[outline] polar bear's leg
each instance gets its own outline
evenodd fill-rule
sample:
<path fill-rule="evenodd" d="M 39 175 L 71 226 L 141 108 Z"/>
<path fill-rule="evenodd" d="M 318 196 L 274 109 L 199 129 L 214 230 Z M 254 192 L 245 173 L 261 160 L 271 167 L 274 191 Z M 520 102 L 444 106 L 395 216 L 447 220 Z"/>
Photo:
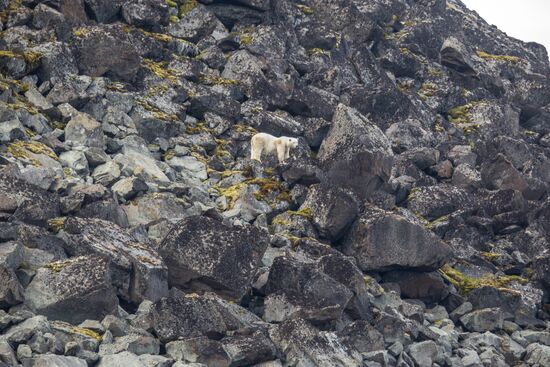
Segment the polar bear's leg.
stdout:
<path fill-rule="evenodd" d="M 277 149 L 277 152 L 279 163 L 283 163 L 285 161 L 286 155 L 286 147 L 283 143 L 282 145 L 280 142 L 276 145 Z"/>
<path fill-rule="evenodd" d="M 285 160 L 289 159 L 290 157 L 290 146 L 286 146 L 285 149 Z"/>
<path fill-rule="evenodd" d="M 253 160 L 257 160 L 261 162 L 261 156 L 263 148 L 263 144 L 260 138 L 256 136 L 252 136 L 251 147 L 251 159 Z"/>

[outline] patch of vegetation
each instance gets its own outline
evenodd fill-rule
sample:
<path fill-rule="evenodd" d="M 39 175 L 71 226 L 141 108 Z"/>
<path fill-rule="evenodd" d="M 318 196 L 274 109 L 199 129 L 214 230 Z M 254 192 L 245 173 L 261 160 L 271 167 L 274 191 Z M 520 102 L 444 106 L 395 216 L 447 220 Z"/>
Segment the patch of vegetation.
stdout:
<path fill-rule="evenodd" d="M 445 215 L 445 216 L 440 217 L 428 223 L 426 226 L 427 229 L 432 230 L 436 226 L 449 220 L 449 215 Z"/>
<path fill-rule="evenodd" d="M 48 227 L 55 233 L 57 233 L 64 228 L 67 217 L 59 217 L 58 218 L 54 218 L 47 221 Z"/>
<path fill-rule="evenodd" d="M 288 190 L 283 186 L 281 182 L 276 180 L 273 178 L 248 178 L 247 180 L 226 188 L 222 188 L 218 186 L 214 187 L 220 195 L 226 197 L 228 200 L 228 207 L 232 208 L 236 200 L 240 197 L 240 193 L 242 189 L 249 185 L 256 185 L 260 188 L 253 194 L 256 199 L 265 201 L 272 205 L 275 204 L 269 202 L 268 195 L 278 192 L 275 198 L 275 203 L 283 200 L 289 196 Z"/>
<path fill-rule="evenodd" d="M 15 58 L 24 59 L 26 63 L 30 64 L 34 64 L 38 62 L 42 57 L 42 54 L 38 52 L 32 51 L 25 51 L 22 53 L 16 53 L 12 51 L 6 50 L 0 50 L 0 57 L 11 58 Z"/>
<path fill-rule="evenodd" d="M 330 52 L 321 48 L 312 48 L 307 50 L 307 54 L 311 56 L 326 56 L 330 57 Z"/>
<path fill-rule="evenodd" d="M 155 75 L 162 79 L 169 81 L 175 84 L 179 84 L 179 80 L 181 73 L 174 69 L 167 67 L 168 62 L 156 62 L 150 59 L 145 58 L 143 61 L 144 66 L 148 69 Z"/>
<path fill-rule="evenodd" d="M 7 152 L 16 158 L 26 159 L 30 161 L 32 165 L 36 166 L 40 166 L 40 162 L 29 154 L 29 152 L 36 154 L 40 154 L 45 155 L 55 160 L 59 160 L 59 159 L 53 150 L 44 144 L 37 141 L 26 141 L 16 140 L 8 145 Z"/>
<path fill-rule="evenodd" d="M 141 106 L 146 110 L 152 113 L 156 119 L 164 121 L 178 121 L 179 119 L 177 115 L 175 114 L 170 114 L 165 112 L 153 105 L 145 99 L 141 99 L 137 101 L 137 104 Z"/>
<path fill-rule="evenodd" d="M 303 217 L 310 220 L 313 219 L 311 208 L 307 207 L 306 207 L 296 211 L 286 211 L 291 215 L 301 216 Z"/>
<path fill-rule="evenodd" d="M 480 124 L 474 124 L 472 114 L 471 112 L 473 108 L 479 105 L 484 103 L 484 101 L 474 101 L 467 104 L 461 106 L 457 106 L 453 108 L 448 111 L 448 118 L 451 123 L 461 126 L 466 134 L 470 133 L 476 130 L 480 127 Z"/>
<path fill-rule="evenodd" d="M 243 133 L 253 135 L 257 133 L 258 131 L 252 127 L 247 125 L 241 124 L 236 124 L 231 128 L 235 131 L 239 133 Z"/>
<path fill-rule="evenodd" d="M 491 276 L 487 275 L 480 278 L 475 278 L 464 275 L 464 274 L 448 265 L 445 265 L 438 271 L 443 277 L 457 288 L 462 294 L 466 295 L 474 289 L 487 286 L 496 288 L 503 291 L 513 291 L 513 290 L 506 288 L 511 282 L 517 282 L 524 285 L 528 280 L 519 276 Z"/>
<path fill-rule="evenodd" d="M 521 58 L 515 56 L 505 55 L 498 55 L 490 54 L 480 50 L 476 50 L 476 55 L 485 60 L 500 61 L 515 64 L 521 61 Z"/>
<path fill-rule="evenodd" d="M 84 38 L 91 33 L 91 29 L 89 28 L 81 27 L 79 28 L 78 28 L 73 31 L 73 35 L 78 38 Z"/>
<path fill-rule="evenodd" d="M 480 255 L 485 259 L 490 262 L 492 262 L 500 258 L 501 256 L 501 254 L 493 252 L 480 252 Z"/>
<path fill-rule="evenodd" d="M 100 342 L 102 340 L 102 336 L 96 332 L 90 329 L 75 326 L 66 322 L 60 321 L 51 321 L 51 325 L 53 329 L 70 334 L 78 334 L 90 338 L 94 339 Z"/>
<path fill-rule="evenodd" d="M 296 6 L 300 11 L 306 15 L 310 15 L 314 14 L 314 10 L 310 7 L 302 4 L 297 4 Z"/>
<path fill-rule="evenodd" d="M 195 0 L 184 0 L 179 9 L 179 16 L 180 18 L 186 15 L 192 11 L 192 10 L 198 6 L 198 2 Z"/>
<path fill-rule="evenodd" d="M 418 92 L 418 93 L 421 98 L 421 99 L 425 100 L 429 97 L 433 97 L 436 93 L 438 90 L 436 85 L 432 83 L 423 83 L 421 87 Z"/>

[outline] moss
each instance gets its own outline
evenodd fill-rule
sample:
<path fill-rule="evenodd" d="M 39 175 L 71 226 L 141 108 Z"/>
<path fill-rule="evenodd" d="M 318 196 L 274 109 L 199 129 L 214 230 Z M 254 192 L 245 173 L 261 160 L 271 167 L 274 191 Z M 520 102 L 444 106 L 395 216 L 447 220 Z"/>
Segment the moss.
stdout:
<path fill-rule="evenodd" d="M 330 56 L 330 52 L 320 48 L 312 48 L 307 50 L 307 54 L 311 56 Z"/>
<path fill-rule="evenodd" d="M 292 249 L 295 250 L 297 249 L 299 245 L 302 238 L 285 232 L 281 235 L 285 237 L 290 241 Z"/>
<path fill-rule="evenodd" d="M 251 33 L 244 33 L 239 36 L 239 42 L 240 44 L 245 46 L 249 45 L 253 43 L 255 38 Z"/>
<path fill-rule="evenodd" d="M 417 22 L 416 21 L 408 20 L 407 21 L 403 21 L 402 24 L 406 27 L 411 27 L 417 24 Z"/>
<path fill-rule="evenodd" d="M 174 38 L 171 36 L 166 34 L 150 32 L 143 30 L 140 29 L 141 32 L 145 35 L 158 41 L 162 42 L 167 43 L 171 42 Z"/>
<path fill-rule="evenodd" d="M 143 61 L 144 66 L 148 69 L 155 75 L 160 78 L 171 82 L 175 84 L 179 84 L 179 80 L 181 73 L 174 69 L 167 67 L 167 62 L 156 62 L 150 59 L 145 58 Z"/>
<path fill-rule="evenodd" d="M 515 64 L 521 61 L 521 58 L 515 56 L 503 55 L 498 55 L 490 54 L 480 50 L 477 50 L 476 53 L 479 57 L 485 60 L 500 61 Z"/>
<path fill-rule="evenodd" d="M 67 217 L 58 217 L 58 218 L 54 218 L 47 221 L 47 223 L 50 229 L 56 233 L 57 233 L 64 228 Z"/>
<path fill-rule="evenodd" d="M 175 1 L 171 0 L 165 0 L 165 3 L 170 7 L 174 8 L 178 8 L 178 4 Z"/>
<path fill-rule="evenodd" d="M 449 215 L 445 215 L 445 216 L 440 217 L 430 222 L 426 225 L 426 228 L 431 230 L 432 229 L 439 224 L 443 223 L 449 220 Z"/>
<path fill-rule="evenodd" d="M 401 31 L 393 33 L 387 33 L 384 35 L 384 39 L 387 40 L 400 40 L 410 34 L 408 31 L 402 30 Z"/>
<path fill-rule="evenodd" d="M 503 291 L 514 291 L 506 288 L 510 283 L 515 282 L 523 284 L 527 283 L 528 280 L 519 276 L 484 276 L 480 278 L 475 278 L 464 275 L 464 274 L 448 265 L 445 265 L 438 271 L 443 277 L 457 288 L 462 294 L 466 295 L 474 289 L 487 286 L 496 288 Z"/>
<path fill-rule="evenodd" d="M 198 4 L 196 0 L 184 0 L 179 9 L 179 16 L 182 17 L 186 15 L 192 11 L 192 10 L 198 6 Z"/>
<path fill-rule="evenodd" d="M 438 90 L 436 85 L 431 83 L 423 83 L 421 87 L 418 92 L 419 96 L 424 100 L 435 95 Z"/>
<path fill-rule="evenodd" d="M 445 75 L 444 71 L 439 69 L 433 68 L 429 68 L 428 71 L 428 75 L 434 77 L 441 77 Z"/>
<path fill-rule="evenodd" d="M 501 256 L 501 254 L 493 252 L 481 252 L 480 255 L 488 261 L 492 262 L 500 258 Z"/>
<path fill-rule="evenodd" d="M 15 88 L 19 90 L 19 91 L 26 92 L 28 89 L 28 85 L 23 83 L 20 81 L 9 78 L 6 76 L 2 74 L 0 74 L 0 89 L 1 91 L 5 91 L 11 88 Z"/>
<path fill-rule="evenodd" d="M 203 132 L 205 132 L 210 133 L 210 129 L 208 129 L 205 125 L 205 121 L 200 121 L 196 123 L 195 126 L 187 126 L 185 130 L 185 133 L 191 135 L 199 134 Z"/>
<path fill-rule="evenodd" d="M 227 140 L 223 139 L 215 139 L 217 145 L 213 152 L 216 157 L 222 158 L 226 157 L 228 158 L 232 158 L 232 154 L 226 149 L 226 147 L 229 143 Z"/>
<path fill-rule="evenodd" d="M 123 84 L 119 82 L 110 82 L 107 86 L 106 88 L 111 91 L 120 92 L 124 92 L 126 91 L 125 88 L 124 84 Z"/>
<path fill-rule="evenodd" d="M 227 188 L 221 188 L 217 186 L 214 187 L 220 195 L 226 197 L 228 200 L 229 209 L 233 206 L 234 202 L 239 198 L 241 189 L 249 185 L 256 185 L 260 188 L 254 193 L 254 197 L 258 200 L 262 200 L 271 204 L 268 198 L 270 194 L 278 193 L 275 197 L 276 202 L 283 199 L 282 197 L 286 198 L 287 194 L 280 196 L 287 191 L 282 183 L 272 178 L 249 178 L 249 179 Z M 246 172 L 242 173 L 246 176 Z"/>
<path fill-rule="evenodd" d="M 233 125 L 233 130 L 239 133 L 244 133 L 253 135 L 257 133 L 257 130 L 250 126 L 242 124 L 237 124 Z"/>
<path fill-rule="evenodd" d="M 310 7 L 305 5 L 299 4 L 296 5 L 299 10 L 306 15 L 310 15 L 314 14 L 314 10 Z"/>
<path fill-rule="evenodd" d="M 42 56 L 42 54 L 34 51 L 26 51 L 22 53 L 17 53 L 7 50 L 0 50 L 0 57 L 9 58 L 16 58 L 23 59 L 29 64 L 34 64 L 40 60 Z"/>
<path fill-rule="evenodd" d="M 70 334 L 77 334 L 100 341 L 102 341 L 102 336 L 96 332 L 90 329 L 75 326 L 66 322 L 60 321 L 51 321 L 51 325 L 54 329 Z"/>
<path fill-rule="evenodd" d="M 173 15 L 172 15 L 169 17 L 169 21 L 172 23 L 176 23 L 180 20 L 179 19 L 177 16 Z"/>
<path fill-rule="evenodd" d="M 166 121 L 178 121 L 179 119 L 177 115 L 175 114 L 170 114 L 165 112 L 154 106 L 146 100 L 145 99 L 141 99 L 137 101 L 137 104 L 141 106 L 146 110 L 152 113 L 156 119 Z"/>
<path fill-rule="evenodd" d="M 73 33 L 74 36 L 79 38 L 83 38 L 90 34 L 90 28 L 86 28 L 82 27 L 74 30 Z"/>
<path fill-rule="evenodd" d="M 165 161 L 167 161 L 175 157 L 176 155 L 174 150 L 172 149 L 168 149 L 163 155 L 164 162 Z"/>
<path fill-rule="evenodd" d="M 26 141 L 16 140 L 8 145 L 7 152 L 11 154 L 15 158 L 19 158 L 26 159 L 30 160 L 32 164 L 36 166 L 40 166 L 39 161 L 32 157 L 29 152 L 36 154 L 42 154 L 47 156 L 55 160 L 59 160 L 59 159 L 53 150 L 44 144 L 36 141 Z"/>
<path fill-rule="evenodd" d="M 272 223 L 274 225 L 286 226 L 290 226 L 291 222 L 289 220 L 285 219 L 280 215 L 277 215 L 277 216 L 273 218 Z"/>
<path fill-rule="evenodd" d="M 289 211 L 287 212 L 291 215 L 301 216 L 310 220 L 313 219 L 313 215 L 311 209 L 312 208 L 306 207 L 296 211 Z"/>
<path fill-rule="evenodd" d="M 473 108 L 483 103 L 483 101 L 474 101 L 467 104 L 455 107 L 451 109 L 447 112 L 449 120 L 451 123 L 459 125 L 462 124 L 472 124 L 473 120 L 471 112 Z M 465 127 L 465 130 L 473 130 L 477 129 L 480 125 L 472 125 Z"/>

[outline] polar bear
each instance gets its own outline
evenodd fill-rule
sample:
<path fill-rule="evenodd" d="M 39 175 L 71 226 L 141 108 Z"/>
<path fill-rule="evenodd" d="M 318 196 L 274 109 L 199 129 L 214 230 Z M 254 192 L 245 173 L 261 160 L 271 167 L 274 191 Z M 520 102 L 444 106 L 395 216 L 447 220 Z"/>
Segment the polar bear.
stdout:
<path fill-rule="evenodd" d="M 298 145 L 298 139 L 284 136 L 278 138 L 266 133 L 256 133 L 251 139 L 251 159 L 257 160 L 261 162 L 261 156 L 264 151 L 268 153 L 276 151 L 278 158 L 280 164 L 290 157 L 290 148 L 296 148 Z"/>

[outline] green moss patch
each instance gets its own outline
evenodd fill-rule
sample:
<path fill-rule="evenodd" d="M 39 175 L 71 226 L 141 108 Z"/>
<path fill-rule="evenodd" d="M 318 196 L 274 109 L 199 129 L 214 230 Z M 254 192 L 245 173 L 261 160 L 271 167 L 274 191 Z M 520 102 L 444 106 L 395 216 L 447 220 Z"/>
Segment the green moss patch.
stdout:
<path fill-rule="evenodd" d="M 524 284 L 529 281 L 521 276 L 484 276 L 480 278 L 475 278 L 464 275 L 464 274 L 448 265 L 445 265 L 439 269 L 439 273 L 448 281 L 456 287 L 462 294 L 466 295 L 474 289 L 487 286 L 496 288 L 500 290 L 514 292 L 513 290 L 506 288 L 513 282 Z"/>

